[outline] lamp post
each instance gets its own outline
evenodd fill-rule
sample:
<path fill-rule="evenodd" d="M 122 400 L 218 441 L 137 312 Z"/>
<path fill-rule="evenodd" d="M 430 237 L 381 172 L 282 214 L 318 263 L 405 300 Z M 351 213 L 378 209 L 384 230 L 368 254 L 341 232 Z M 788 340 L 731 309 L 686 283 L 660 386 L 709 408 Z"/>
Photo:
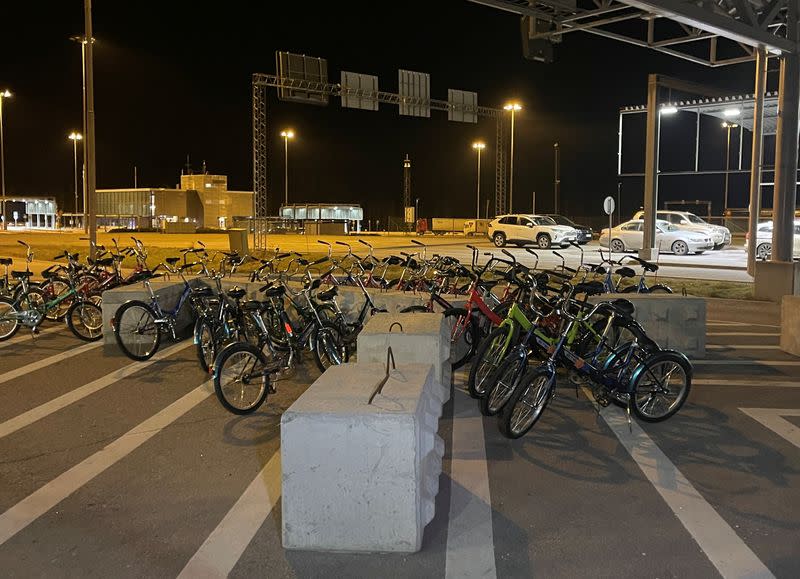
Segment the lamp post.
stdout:
<path fill-rule="evenodd" d="M 6 89 L 0 93 L 0 193 L 1 197 L 0 202 L 0 217 L 3 223 L 2 228 L 7 231 L 7 220 L 5 219 L 6 201 L 5 178 L 4 153 L 3 122 L 3 99 L 12 97 L 12 93 L 7 89 Z"/>
<path fill-rule="evenodd" d="M 74 131 L 69 134 L 68 138 L 73 142 L 74 164 L 74 212 L 77 217 L 78 211 L 78 179 L 77 156 L 77 142 L 83 138 L 80 133 Z"/>
<path fill-rule="evenodd" d="M 726 165 L 724 193 L 723 215 L 723 219 L 728 207 L 728 203 L 729 181 L 730 151 L 731 129 L 738 127 L 738 124 L 725 121 L 722 122 L 722 127 L 727 129 Z"/>
<path fill-rule="evenodd" d="M 83 134 L 87 133 L 87 121 L 86 117 L 87 105 L 86 63 L 86 44 L 87 46 L 86 36 L 73 36 L 69 39 L 80 44 L 81 52 L 82 88 L 83 124 Z M 86 147 L 84 145 L 84 158 L 82 166 L 82 199 L 84 232 L 88 234 L 87 203 L 86 180 L 86 157 L 85 152 Z M 91 42 L 94 43 L 94 37 Z"/>
<path fill-rule="evenodd" d="M 559 144 L 557 141 L 554 145 L 554 213 L 558 214 L 559 212 L 560 179 L 560 151 Z"/>
<path fill-rule="evenodd" d="M 513 179 L 514 155 L 515 113 L 522 108 L 520 104 L 516 102 L 510 102 L 505 105 L 504 109 L 511 112 L 511 129 L 510 152 L 510 165 L 509 188 L 509 213 L 513 213 Z"/>
<path fill-rule="evenodd" d="M 288 206 L 288 140 L 294 138 L 294 132 L 290 129 L 286 129 L 279 134 L 284 139 L 285 151 L 285 206 Z"/>
<path fill-rule="evenodd" d="M 472 148 L 477 151 L 477 191 L 476 214 L 476 219 L 480 219 L 480 192 L 481 170 L 481 154 L 482 150 L 486 147 L 485 142 L 477 141 L 472 144 Z"/>

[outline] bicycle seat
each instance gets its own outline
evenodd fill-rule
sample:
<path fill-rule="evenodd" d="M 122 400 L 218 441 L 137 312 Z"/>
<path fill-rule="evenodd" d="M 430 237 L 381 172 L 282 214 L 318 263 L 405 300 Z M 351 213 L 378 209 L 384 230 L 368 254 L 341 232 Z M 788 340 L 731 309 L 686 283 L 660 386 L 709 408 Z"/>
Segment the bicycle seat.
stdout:
<path fill-rule="evenodd" d="M 174 266 L 180 259 L 179 257 L 167 257 L 165 260 L 165 262 L 169 264 Z"/>
<path fill-rule="evenodd" d="M 211 288 L 207 286 L 196 287 L 192 288 L 192 291 L 195 296 L 203 297 L 204 296 L 212 296 L 213 292 Z"/>
<path fill-rule="evenodd" d="M 29 278 L 33 275 L 31 272 L 27 271 L 12 271 L 11 274 L 13 278 L 18 279 L 22 279 Z"/>
<path fill-rule="evenodd" d="M 615 273 L 625 278 L 631 278 L 636 276 L 635 271 L 629 267 L 625 266 L 626 267 L 621 267 L 617 269 Z"/>
<path fill-rule="evenodd" d="M 635 308 L 634 304 L 630 301 L 622 298 L 618 298 L 610 302 L 614 309 L 620 314 L 624 316 L 632 319 L 635 313 Z"/>
<path fill-rule="evenodd" d="M 239 305 L 243 311 L 258 311 L 264 308 L 266 306 L 262 302 L 256 301 L 247 301 Z"/>
<path fill-rule="evenodd" d="M 275 286 L 277 287 L 268 288 L 263 292 L 266 297 L 270 298 L 274 298 L 281 297 L 285 294 L 286 290 L 285 286 Z"/>
<path fill-rule="evenodd" d="M 333 286 L 333 287 L 325 291 L 318 294 L 317 297 L 320 301 L 331 301 L 338 293 L 338 286 Z"/>
<path fill-rule="evenodd" d="M 14 261 L 10 258 L 0 258 L 0 265 L 7 266 L 11 265 L 13 262 Z"/>
<path fill-rule="evenodd" d="M 59 272 L 47 270 L 43 270 L 41 273 L 42 278 L 47 279 L 51 279 L 55 277 L 58 277 Z M 13 272 L 16 273 L 27 273 L 27 276 L 31 276 L 29 272 Z"/>
<path fill-rule="evenodd" d="M 575 293 L 579 294 L 583 293 L 590 296 L 593 295 L 598 295 L 604 293 L 605 289 L 603 284 L 598 281 L 581 282 L 575 286 Z"/>
<path fill-rule="evenodd" d="M 94 261 L 95 264 L 104 267 L 110 266 L 113 264 L 114 260 L 113 258 L 101 258 L 103 259 L 98 259 Z"/>
<path fill-rule="evenodd" d="M 246 290 L 238 286 L 233 288 L 227 292 L 228 296 L 234 299 L 234 300 L 238 300 L 242 298 L 247 294 Z"/>

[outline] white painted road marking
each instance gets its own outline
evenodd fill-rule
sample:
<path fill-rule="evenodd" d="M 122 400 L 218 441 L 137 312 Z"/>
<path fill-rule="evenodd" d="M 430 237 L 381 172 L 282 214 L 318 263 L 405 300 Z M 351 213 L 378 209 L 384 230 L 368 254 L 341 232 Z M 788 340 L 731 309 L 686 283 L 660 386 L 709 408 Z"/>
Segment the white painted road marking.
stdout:
<path fill-rule="evenodd" d="M 446 579 L 471 577 L 492 578 L 496 576 L 491 499 L 486 458 L 483 419 L 474 400 L 455 387 L 454 391 L 453 434 L 451 469 L 451 490 L 446 557 L 445 575 Z"/>
<path fill-rule="evenodd" d="M 780 328 L 780 325 L 771 324 L 751 323 L 734 321 L 712 320 L 707 320 L 707 325 L 735 326 L 744 326 L 765 327 Z"/>
<path fill-rule="evenodd" d="M 69 358 L 79 355 L 85 352 L 100 347 L 103 341 L 99 341 L 85 344 L 76 348 L 64 351 L 60 353 L 26 365 L 4 373 L 0 375 L 0 384 L 1 384 L 62 361 Z"/>
<path fill-rule="evenodd" d="M 753 408 L 740 408 L 741 411 L 771 430 L 795 446 L 800 448 L 800 429 L 782 416 L 800 416 L 800 409 Z"/>
<path fill-rule="evenodd" d="M 209 380 L 199 386 L 151 417 L 121 436 L 113 442 L 54 479 L 0 515 L 0 546 L 98 475 L 128 455 L 211 395 L 213 391 L 213 380 Z"/>
<path fill-rule="evenodd" d="M 768 366 L 800 366 L 800 360 L 770 360 L 740 359 L 730 360 L 724 359 L 692 359 L 691 362 L 694 365 L 734 365 L 739 366 L 746 365 L 755 366 L 759 365 Z"/>
<path fill-rule="evenodd" d="M 14 432 L 50 415 L 79 400 L 132 375 L 146 368 L 157 361 L 162 360 L 193 344 L 189 341 L 162 350 L 145 362 L 135 362 L 62 395 L 48 402 L 23 413 L 0 424 L 0 439 Z"/>
<path fill-rule="evenodd" d="M 736 378 L 726 379 L 699 379 L 693 378 L 692 382 L 692 386 L 709 386 L 758 387 L 800 388 L 800 382 L 761 380 L 745 380 Z"/>
<path fill-rule="evenodd" d="M 0 342 L 0 349 L 27 341 L 29 341 L 32 346 L 36 343 L 27 328 L 21 328 L 15 337 L 3 342 Z M 60 325 L 41 330 L 37 336 L 37 339 L 42 336 L 57 332 L 66 329 L 66 325 Z M 20 336 L 19 332 L 26 332 Z"/>
<path fill-rule="evenodd" d="M 707 332 L 705 336 L 710 337 L 733 336 L 750 336 L 773 337 L 778 337 L 782 334 L 773 332 Z"/>
<path fill-rule="evenodd" d="M 227 577 L 251 541 L 271 512 L 281 495 L 281 474 L 280 451 L 277 451 L 251 483 L 227 514 L 202 545 L 179 574 L 178 579 L 206 579 Z"/>
<path fill-rule="evenodd" d="M 726 578 L 770 578 L 775 576 L 704 498 L 641 428 L 636 421 L 632 421 L 631 432 L 626 418 L 619 409 L 609 407 L 603 409 L 600 414 L 649 480 L 722 576 Z"/>

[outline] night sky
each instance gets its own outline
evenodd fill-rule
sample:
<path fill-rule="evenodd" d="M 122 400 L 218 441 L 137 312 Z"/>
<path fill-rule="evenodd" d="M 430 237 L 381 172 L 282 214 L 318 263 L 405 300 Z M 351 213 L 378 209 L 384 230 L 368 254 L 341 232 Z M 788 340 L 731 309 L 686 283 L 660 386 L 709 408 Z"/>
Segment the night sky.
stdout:
<path fill-rule="evenodd" d="M 530 211 L 531 191 L 536 191 L 539 212 L 552 210 L 554 141 L 561 143 L 562 211 L 579 217 L 599 212 L 603 196 L 616 192 L 617 114 L 621 106 L 645 103 L 647 73 L 656 72 L 721 86 L 736 94 L 752 92 L 754 64 L 712 69 L 579 32 L 565 36 L 552 65 L 529 61 L 522 58 L 518 16 L 459 0 L 384 2 L 221 2 L 212 4 L 175 0 L 169 2 L 96 0 L 94 10 L 98 189 L 133 186 L 133 165 L 138 166 L 139 186 L 175 187 L 188 153 L 196 171 L 205 159 L 209 172 L 229 175 L 230 189 L 252 189 L 250 80 L 253 72 L 275 73 L 275 50 L 285 50 L 328 58 L 330 82 L 339 82 L 341 69 L 379 76 L 379 89 L 397 91 L 397 68 L 431 73 L 432 97 L 446 100 L 448 87 L 479 92 L 479 104 L 498 107 L 513 97 L 524 104 L 517 118 L 514 208 Z M 361 202 L 369 219 L 400 213 L 403 158 L 407 152 L 412 160 L 413 197 L 419 197 L 421 215 L 474 216 L 475 155 L 470 145 L 477 138 L 485 139 L 482 194 L 494 195 L 494 120 L 482 120 L 476 125 L 448 122 L 445 114 L 433 111 L 430 118 L 399 117 L 396 107 L 382 104 L 379 112 L 342 109 L 336 100 L 324 108 L 281 102 L 270 90 L 269 131 L 270 208 L 275 212 L 283 194 L 283 150 L 279 130 L 291 126 L 298 136 L 290 145 L 290 201 Z M 83 33 L 82 0 L 52 0 L 5 5 L 0 32 L 0 90 L 8 86 L 15 98 L 5 101 L 6 179 L 8 194 L 54 195 L 71 207 L 73 183 L 72 144 L 67 133 L 81 127 L 80 46 L 68 38 Z M 721 203 L 722 180 L 661 182 L 662 199 L 707 197 Z M 704 167 L 724 169 L 725 131 L 721 129 L 706 143 Z M 627 180 L 623 189 L 623 216 L 641 205 L 641 182 Z M 688 140 L 664 152 L 665 164 L 679 165 Z M 745 204 L 744 180 L 731 182 L 732 206 Z M 644 141 L 630 142 L 627 147 L 642 150 Z M 778 75 L 772 72 L 769 84 L 774 87 Z"/>

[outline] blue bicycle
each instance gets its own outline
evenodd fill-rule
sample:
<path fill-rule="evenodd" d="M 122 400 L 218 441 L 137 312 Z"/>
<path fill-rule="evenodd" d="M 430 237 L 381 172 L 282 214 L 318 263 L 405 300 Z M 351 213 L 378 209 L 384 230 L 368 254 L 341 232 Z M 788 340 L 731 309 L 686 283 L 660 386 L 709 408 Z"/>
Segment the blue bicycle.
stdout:
<path fill-rule="evenodd" d="M 113 319 L 113 328 L 116 341 L 123 353 L 132 360 L 141 361 L 149 359 L 159 350 L 162 334 L 168 334 L 175 342 L 178 338 L 177 333 L 177 320 L 184 305 L 188 303 L 196 315 L 204 308 L 204 301 L 212 292 L 209 287 L 192 288 L 183 274 L 184 270 L 198 264 L 192 263 L 175 268 L 179 258 L 167 258 L 167 264 L 160 264 L 167 272 L 180 275 L 185 285 L 174 308 L 167 310 L 162 308 L 149 280 L 161 274 L 149 274 L 143 281 L 150 295 L 149 303 L 139 300 L 130 300 L 120 306 Z"/>

